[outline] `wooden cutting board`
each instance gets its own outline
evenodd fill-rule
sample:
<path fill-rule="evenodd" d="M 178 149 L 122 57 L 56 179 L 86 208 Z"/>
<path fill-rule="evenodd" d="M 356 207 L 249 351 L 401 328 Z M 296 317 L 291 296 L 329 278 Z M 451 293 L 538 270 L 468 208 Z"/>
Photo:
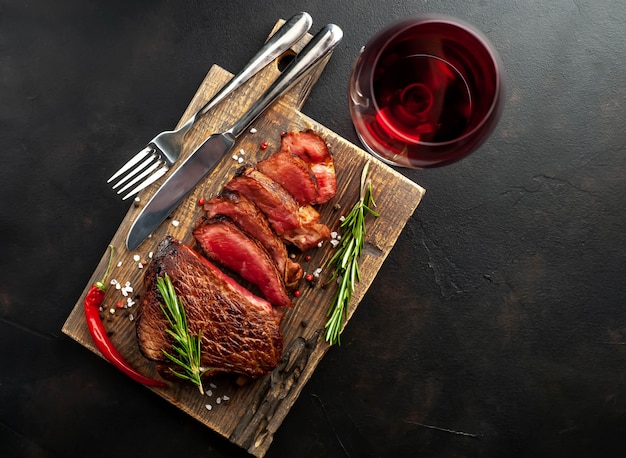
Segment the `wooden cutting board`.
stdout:
<path fill-rule="evenodd" d="M 158 378 L 154 364 L 142 357 L 137 345 L 133 322 L 142 292 L 143 271 L 159 243 L 167 234 L 193 246 L 191 228 L 202 213 L 197 200 L 216 195 L 241 165 L 238 159 L 253 164 L 280 148 L 280 132 L 312 129 L 325 139 L 335 158 L 338 187 L 337 197 L 319 208 L 322 222 L 340 233 L 339 217 L 348 212 L 358 198 L 360 174 L 365 163 L 369 161 L 375 200 L 382 216 L 368 219 L 366 245 L 360 261 L 361 280 L 352 297 L 345 323 L 349 321 L 404 227 L 418 205 L 425 190 L 299 111 L 326 64 L 327 59 L 255 122 L 252 130 L 241 137 L 234 150 L 235 157 L 225 157 L 211 174 L 137 250 L 130 252 L 125 248 L 125 240 L 129 229 L 142 207 L 156 190 L 160 182 L 141 193 L 139 202 L 132 205 L 111 242 L 116 249 L 111 277 L 124 287 L 127 283 L 135 289 L 129 295 L 137 304 L 128 308 L 116 308 L 118 302 L 128 303 L 121 289 L 109 286 L 104 302 L 103 320 L 113 342 L 128 361 L 143 374 Z M 323 336 L 326 314 L 335 290 L 334 284 L 323 287 L 331 272 L 322 271 L 318 281 L 309 284 L 304 279 L 299 287 L 301 295 L 294 299 L 295 307 L 287 311 L 281 326 L 284 338 L 284 353 L 280 364 L 271 374 L 241 387 L 231 377 L 225 376 L 205 380 L 210 395 L 201 396 L 196 387 L 180 383 L 169 383 L 167 387 L 153 390 L 163 398 L 258 458 L 264 456 L 278 428 L 329 347 Z M 188 137 L 183 154 L 188 156 L 208 135 L 228 129 L 277 77 L 281 57 L 216 108 L 193 129 Z M 86 326 L 82 304 L 90 285 L 100 279 L 106 270 L 108 250 L 103 256 L 64 325 L 63 332 L 98 355 Z M 228 72 L 213 65 L 180 121 L 179 127 L 232 77 Z M 335 249 L 327 243 L 306 253 L 310 260 L 300 253 L 293 253 L 308 273 L 325 265 Z M 291 50 L 297 53 L 312 36 L 308 35 Z M 284 22 L 279 20 L 272 33 Z M 267 141 L 267 150 L 259 147 Z"/>

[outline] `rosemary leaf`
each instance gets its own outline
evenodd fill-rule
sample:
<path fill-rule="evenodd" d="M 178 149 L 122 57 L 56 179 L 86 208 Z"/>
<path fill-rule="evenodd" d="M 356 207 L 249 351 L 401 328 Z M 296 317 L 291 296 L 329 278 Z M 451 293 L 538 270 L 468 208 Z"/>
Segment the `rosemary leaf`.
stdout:
<path fill-rule="evenodd" d="M 209 369 L 201 368 L 201 332 L 194 336 L 189 331 L 184 307 L 177 296 L 171 279 L 166 275 L 157 279 L 157 287 L 164 301 L 161 308 L 170 326 L 165 332 L 173 338 L 175 342 L 172 346 L 173 354 L 162 348 L 164 356 L 185 371 L 183 373 L 171 368 L 171 373 L 182 379 L 190 381 L 197 386 L 201 394 L 204 394 L 201 378 Z"/>
<path fill-rule="evenodd" d="M 371 182 L 367 177 L 370 162 L 367 162 L 362 171 L 360 185 L 360 197 L 341 224 L 343 231 L 342 238 L 337 250 L 326 265 L 333 268 L 333 274 L 329 282 L 338 280 L 338 288 L 327 314 L 328 318 L 325 328 L 325 340 L 331 344 L 340 344 L 340 336 L 352 293 L 354 292 L 356 283 L 360 281 L 360 272 L 358 262 L 363 247 L 366 234 L 365 217 L 368 214 L 378 218 L 378 213 L 373 209 L 376 205 L 372 196 L 372 187 Z"/>

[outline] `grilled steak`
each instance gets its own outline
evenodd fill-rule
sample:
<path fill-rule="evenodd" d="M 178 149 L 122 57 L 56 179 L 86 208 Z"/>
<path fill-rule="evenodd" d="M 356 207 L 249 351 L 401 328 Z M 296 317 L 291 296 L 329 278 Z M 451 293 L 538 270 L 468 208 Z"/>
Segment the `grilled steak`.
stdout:
<path fill-rule="evenodd" d="M 334 160 L 324 140 L 312 130 L 307 130 L 300 132 L 289 132 L 284 135 L 281 140 L 281 152 L 287 152 L 298 156 L 309 165 L 312 172 L 316 178 L 318 189 L 318 197 L 313 203 L 321 204 L 327 202 L 336 195 L 337 185 L 334 164 Z"/>
<path fill-rule="evenodd" d="M 259 209 L 265 214 L 273 230 L 285 241 L 293 244 L 301 250 L 305 251 L 315 246 L 320 242 L 330 237 L 330 229 L 323 224 L 318 223 L 320 215 L 311 205 L 299 205 L 291 195 L 279 184 L 256 169 L 251 167 L 246 167 L 226 184 L 225 189 L 238 192 L 254 202 Z"/>
<path fill-rule="evenodd" d="M 286 151 L 280 151 L 271 155 L 266 159 L 257 164 L 257 169 L 278 183 L 293 196 L 296 201 L 301 204 L 316 204 L 319 197 L 319 190 L 316 178 L 308 164 L 298 156 Z"/>
<path fill-rule="evenodd" d="M 303 275 L 302 267 L 297 263 L 289 259 L 285 245 L 271 229 L 266 217 L 252 201 L 234 191 L 224 191 L 218 196 L 211 199 L 204 204 L 203 208 L 207 218 L 212 218 L 218 215 L 228 216 L 238 227 L 248 234 L 263 246 L 271 256 L 277 269 L 282 275 L 287 288 L 291 289 L 299 282 Z"/>
<path fill-rule="evenodd" d="M 257 242 L 241 230 L 227 217 L 227 216 L 219 215 L 209 219 L 203 217 L 193 230 L 193 235 L 208 258 L 219 263 L 257 286 L 265 298 L 272 304 L 276 306 L 292 307 L 293 304 L 287 293 L 283 279 L 266 250 Z"/>
<path fill-rule="evenodd" d="M 168 274 L 172 280 L 175 290 L 185 309 L 189 329 L 192 335 L 202 331 L 201 348 L 202 353 L 201 362 L 203 366 L 212 368 L 211 374 L 223 372 L 241 374 L 255 378 L 274 370 L 281 357 L 283 343 L 279 325 L 281 314 L 266 301 L 252 294 L 186 245 L 168 237 L 161 243 L 146 272 L 144 279 L 145 289 L 136 326 L 140 351 L 149 359 L 169 365 L 161 350 L 171 351 L 172 342 L 165 330 L 170 326 L 160 307 L 162 299 L 156 285 L 157 277 Z"/>

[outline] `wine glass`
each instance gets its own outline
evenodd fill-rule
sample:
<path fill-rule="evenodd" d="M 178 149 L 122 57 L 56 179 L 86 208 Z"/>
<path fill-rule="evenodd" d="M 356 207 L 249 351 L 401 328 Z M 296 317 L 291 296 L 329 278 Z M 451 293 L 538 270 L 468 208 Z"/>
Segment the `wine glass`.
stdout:
<path fill-rule="evenodd" d="M 477 149 L 489 136 L 499 121 L 504 105 L 504 72 L 501 60 L 492 44 L 483 34 L 472 26 L 458 19 L 440 15 L 423 15 L 402 20 L 386 27 L 373 36 L 362 49 L 354 64 L 349 83 L 349 102 L 352 119 L 357 133 L 365 148 L 383 161 L 392 165 L 417 168 L 427 168 L 445 165 L 459 160 Z"/>

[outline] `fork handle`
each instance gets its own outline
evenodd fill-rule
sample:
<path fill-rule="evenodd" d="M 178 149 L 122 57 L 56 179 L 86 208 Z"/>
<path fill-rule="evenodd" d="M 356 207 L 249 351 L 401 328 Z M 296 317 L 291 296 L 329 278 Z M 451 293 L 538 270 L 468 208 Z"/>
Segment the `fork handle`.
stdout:
<path fill-rule="evenodd" d="M 301 12 L 294 15 L 281 26 L 269 39 L 265 44 L 236 76 L 235 76 L 185 124 L 190 125 L 203 116 L 230 94 L 271 62 L 277 58 L 306 35 L 312 24 L 312 18 L 307 12 Z"/>
<path fill-rule="evenodd" d="M 302 79 L 311 68 L 329 54 L 339 43 L 343 36 L 342 30 L 336 25 L 332 24 L 328 24 L 315 35 L 311 40 L 293 60 L 261 97 L 225 134 L 229 134 L 236 138 L 243 133 L 252 122 L 271 104 L 286 91 Z"/>

